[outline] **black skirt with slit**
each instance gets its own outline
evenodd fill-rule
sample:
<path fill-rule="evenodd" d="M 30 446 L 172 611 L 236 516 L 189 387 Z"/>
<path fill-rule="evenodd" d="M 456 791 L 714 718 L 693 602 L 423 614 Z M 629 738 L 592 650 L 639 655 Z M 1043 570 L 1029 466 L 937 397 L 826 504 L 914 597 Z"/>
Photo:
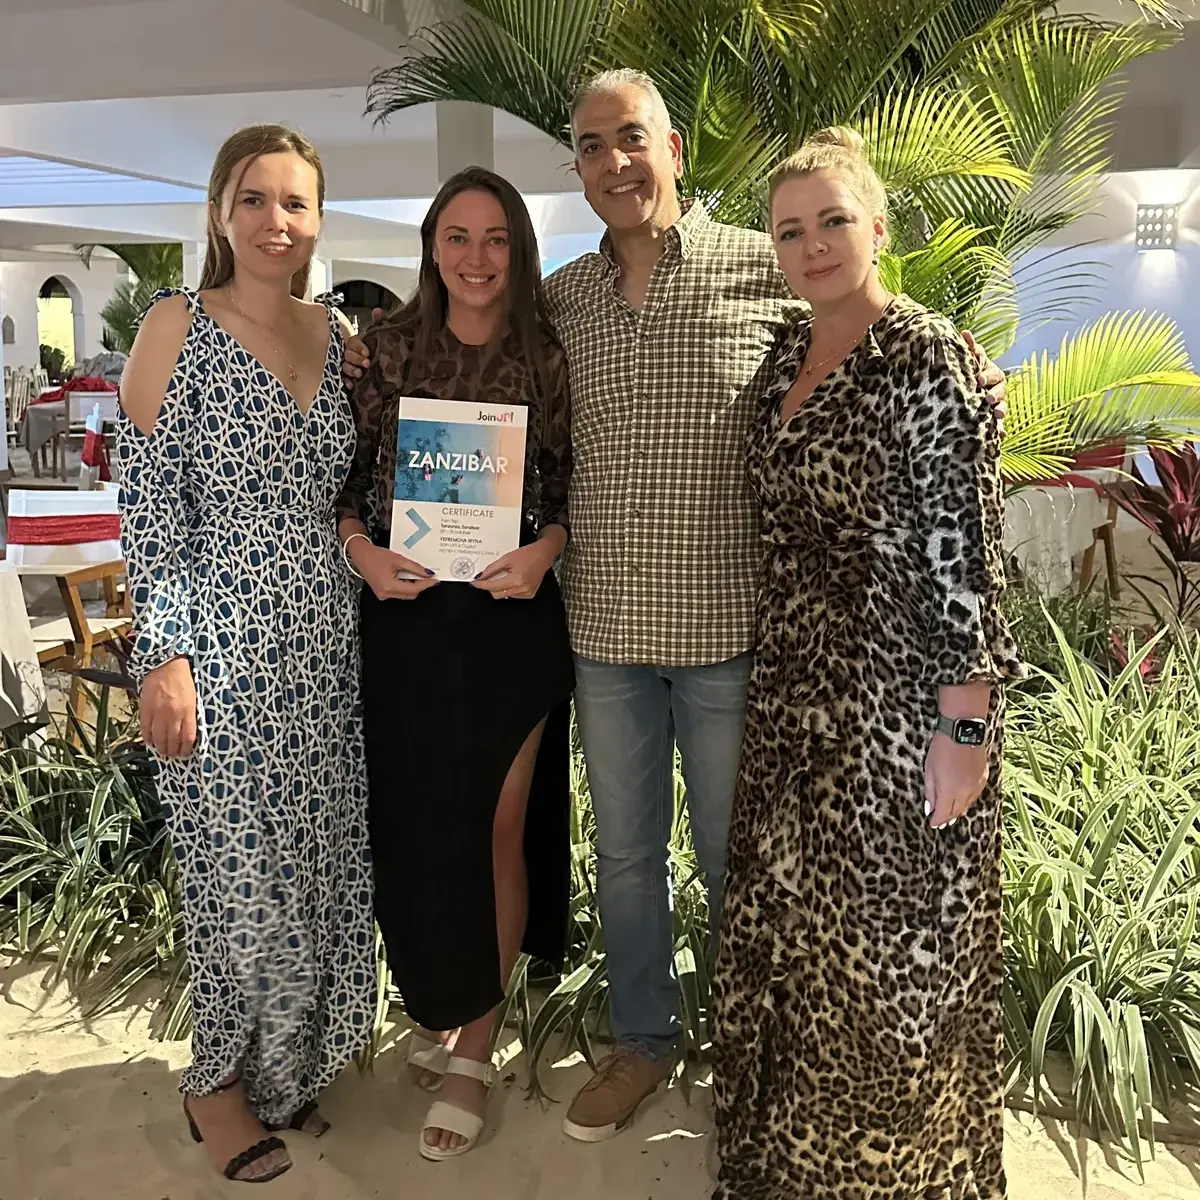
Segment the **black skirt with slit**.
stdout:
<path fill-rule="evenodd" d="M 376 913 L 393 977 L 412 1019 L 430 1030 L 454 1029 L 486 1014 L 502 1000 L 492 861 L 492 831 L 498 800 L 510 766 L 533 728 L 546 718 L 527 808 L 524 842 L 529 886 L 529 916 L 523 951 L 559 967 L 565 950 L 570 875 L 569 702 L 575 679 L 563 603 L 554 573 L 547 574 L 534 600 L 499 600 L 464 583 L 440 583 L 413 600 L 378 600 L 368 587 L 362 590 L 363 701 L 369 786 L 369 819 L 375 877 Z"/>

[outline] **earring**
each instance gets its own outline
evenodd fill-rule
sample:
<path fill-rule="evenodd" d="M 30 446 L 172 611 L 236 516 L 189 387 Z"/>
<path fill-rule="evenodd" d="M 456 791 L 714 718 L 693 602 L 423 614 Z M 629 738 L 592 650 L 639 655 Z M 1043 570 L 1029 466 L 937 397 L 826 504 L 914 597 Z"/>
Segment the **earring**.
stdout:
<path fill-rule="evenodd" d="M 876 250 L 873 255 L 872 262 L 873 264 L 878 265 L 880 259 L 878 250 Z"/>

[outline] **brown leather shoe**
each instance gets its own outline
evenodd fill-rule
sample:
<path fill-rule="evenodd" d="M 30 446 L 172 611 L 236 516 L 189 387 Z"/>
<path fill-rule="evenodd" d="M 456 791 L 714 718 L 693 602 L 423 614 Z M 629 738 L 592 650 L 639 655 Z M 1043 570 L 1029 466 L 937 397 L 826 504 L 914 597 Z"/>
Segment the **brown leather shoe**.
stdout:
<path fill-rule="evenodd" d="M 563 1127 L 568 1136 L 584 1142 L 600 1142 L 615 1136 L 630 1122 L 638 1106 L 656 1090 L 671 1074 L 670 1061 L 657 1061 L 632 1049 L 621 1049 L 609 1055 L 599 1063 L 596 1073 L 579 1092 L 567 1112 Z"/>

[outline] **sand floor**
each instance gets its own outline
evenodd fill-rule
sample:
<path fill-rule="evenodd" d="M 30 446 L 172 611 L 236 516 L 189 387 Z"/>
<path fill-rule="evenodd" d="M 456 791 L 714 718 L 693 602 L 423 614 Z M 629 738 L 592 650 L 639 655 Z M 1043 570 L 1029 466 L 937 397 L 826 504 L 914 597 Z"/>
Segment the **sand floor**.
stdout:
<path fill-rule="evenodd" d="M 631 1130 L 609 1143 L 592 1147 L 571 1142 L 560 1132 L 561 1103 L 544 1108 L 524 1096 L 522 1063 L 508 1063 L 490 1108 L 484 1144 L 452 1164 L 426 1164 L 416 1152 L 416 1135 L 429 1099 L 402 1079 L 400 1051 L 385 1053 L 371 1077 L 350 1068 L 333 1087 L 322 1106 L 335 1127 L 318 1142 L 296 1133 L 288 1136 L 296 1168 L 253 1194 L 285 1200 L 363 1200 L 373 1197 L 443 1200 L 466 1197 L 494 1200 L 703 1200 L 711 1191 L 704 1165 L 704 1090 L 693 1091 L 691 1106 L 675 1087 L 646 1104 Z M 176 1092 L 177 1072 L 187 1058 L 186 1044 L 153 1042 L 145 1035 L 145 1016 L 136 1012 L 106 1018 L 87 1028 L 66 1024 L 72 1012 L 61 993 L 49 996 L 41 989 L 42 969 L 14 967 L 0 973 L 0 1200 L 195 1200 L 245 1193 L 210 1172 L 203 1152 L 186 1137 Z M 1162 1147 L 1142 1186 L 1132 1169 L 1094 1143 L 1077 1143 L 1060 1125 L 1009 1114 L 1007 1151 L 1012 1200 L 1200 1200 L 1200 1149 Z M 587 1072 L 579 1064 L 546 1070 L 545 1077 L 555 1096 L 565 1101 Z M 1078 1165 L 1083 1157 L 1085 1190 Z"/>

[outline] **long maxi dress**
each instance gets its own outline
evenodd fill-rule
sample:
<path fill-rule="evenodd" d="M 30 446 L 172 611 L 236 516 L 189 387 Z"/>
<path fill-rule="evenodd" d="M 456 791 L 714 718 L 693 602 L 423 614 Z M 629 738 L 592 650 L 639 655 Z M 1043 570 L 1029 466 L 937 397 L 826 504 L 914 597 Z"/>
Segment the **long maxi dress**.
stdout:
<path fill-rule="evenodd" d="M 412 600 L 378 600 L 369 587 L 362 587 L 363 696 L 377 916 L 390 969 L 411 1019 L 431 1030 L 453 1029 L 488 1014 L 503 997 L 493 870 L 493 836 L 498 803 L 509 768 L 532 730 L 545 718 L 526 808 L 524 851 L 528 888 L 528 918 L 521 949 L 558 970 L 566 948 L 570 861 L 569 702 L 575 679 L 564 606 L 554 572 L 549 571 L 533 599 L 500 600 L 466 583 L 443 581 Z M 528 544 L 550 523 L 567 526 L 567 499 L 572 465 L 569 392 L 564 353 L 545 331 L 545 383 L 512 332 L 486 347 L 461 343 L 447 327 L 437 330 L 423 353 L 414 320 L 401 314 L 364 335 L 373 363 L 353 394 L 358 433 L 356 460 L 338 504 L 340 515 L 362 519 L 379 545 L 389 545 L 397 450 L 397 416 L 401 396 L 528 407 L 521 543 Z M 433 483 L 440 488 L 449 472 L 437 471 Z"/>
<path fill-rule="evenodd" d="M 811 331 L 804 322 L 780 346 L 777 378 L 749 435 L 748 470 L 763 505 L 765 550 L 747 728 L 729 843 L 726 908 L 714 985 L 715 1113 L 720 1172 L 714 1200 L 1001 1200 L 1003 1193 L 1002 971 L 1000 853 L 1002 683 L 1022 671 L 1000 612 L 1002 507 L 995 418 L 977 389 L 970 354 L 948 322 L 900 295 L 843 365 L 781 426 L 779 406 L 802 367 Z M 979 802 L 955 825 L 934 831 L 925 816 L 924 763 L 938 716 L 938 688 L 980 679 L 993 683 L 988 781 Z"/>
<path fill-rule="evenodd" d="M 184 1094 L 205 1094 L 239 1071 L 252 1106 L 265 1123 L 282 1124 L 331 1082 L 368 1038 L 374 1022 L 376 977 L 355 596 L 336 536 L 333 507 L 354 452 L 354 426 L 341 378 L 342 341 L 331 309 L 329 350 L 319 390 L 307 414 L 268 370 L 206 314 L 197 293 L 185 289 L 192 323 L 154 430 L 148 438 L 122 415 L 117 438 L 123 542 L 135 614 L 134 678 L 179 655 L 190 657 L 198 698 L 197 747 L 187 759 L 156 758 L 157 784 L 179 868 L 194 1014 L 193 1060 L 180 1085 Z"/>

